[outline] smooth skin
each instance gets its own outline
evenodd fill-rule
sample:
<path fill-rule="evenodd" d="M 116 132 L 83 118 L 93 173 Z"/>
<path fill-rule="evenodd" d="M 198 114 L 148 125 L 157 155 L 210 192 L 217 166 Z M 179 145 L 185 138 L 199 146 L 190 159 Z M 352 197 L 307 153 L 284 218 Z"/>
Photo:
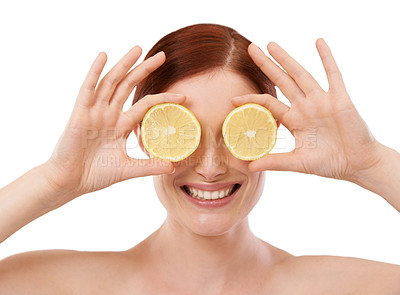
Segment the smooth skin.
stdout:
<path fill-rule="evenodd" d="M 35 251 L 14 255 L 0 261 L 0 294 L 266 294 L 400 294 L 400 266 L 354 258 L 322 256 L 293 256 L 255 237 L 249 229 L 247 215 L 256 204 L 263 190 L 264 170 L 283 170 L 314 174 L 353 182 L 378 194 L 400 211 L 400 195 L 398 182 L 400 171 L 400 154 L 376 141 L 357 112 L 347 93 L 339 70 L 324 39 L 318 39 L 316 45 L 329 80 L 329 89 L 326 93 L 308 72 L 275 43 L 268 44 L 268 52 L 282 66 L 283 71 L 254 44 L 249 45 L 249 54 L 262 71 L 278 86 L 291 103 L 290 107 L 267 94 L 256 94 L 251 84 L 238 74 L 223 70 L 203 74 L 177 82 L 164 93 L 146 96 L 124 113 L 122 108 L 136 84 L 165 62 L 165 54 L 159 53 L 128 72 L 140 56 L 141 50 L 137 45 L 98 83 L 99 78 L 106 62 L 106 55 L 102 52 L 95 60 L 81 88 L 68 124 L 48 161 L 30 171 L 0 190 L 0 243 L 20 228 L 42 215 L 61 206 L 75 198 L 130 178 L 153 175 L 156 192 L 168 212 L 168 217 L 162 227 L 134 248 L 121 252 L 84 252 L 63 250 Z M 200 121 L 204 133 L 198 150 L 188 159 L 175 164 L 152 158 L 145 160 L 133 159 L 126 155 L 126 140 L 133 128 L 140 142 L 139 123 L 150 106 L 164 102 L 175 102 L 189 107 Z M 254 102 L 266 106 L 273 114 L 295 137 L 296 149 L 288 154 L 270 154 L 263 158 L 249 163 L 234 158 L 221 143 L 220 130 L 224 117 L 235 107 L 248 102 Z M 188 180 L 204 183 L 231 181 L 244 182 L 236 200 L 218 212 L 199 210 L 185 202 L 178 185 Z M 317 130 L 316 145 L 311 149 L 304 146 L 311 130 Z M 217 114 L 210 116 L 209 102 L 220 96 L 221 100 L 213 109 Z M 106 167 L 97 165 L 98 161 L 106 159 L 110 162 Z M 207 161 L 217 158 L 221 161 Z"/>

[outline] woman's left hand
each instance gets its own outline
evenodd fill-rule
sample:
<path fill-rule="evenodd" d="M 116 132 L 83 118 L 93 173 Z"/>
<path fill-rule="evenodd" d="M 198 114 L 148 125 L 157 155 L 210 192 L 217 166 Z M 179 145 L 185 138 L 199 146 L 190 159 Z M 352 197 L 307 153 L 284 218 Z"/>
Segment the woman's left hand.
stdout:
<path fill-rule="evenodd" d="M 325 92 L 310 74 L 278 45 L 272 42 L 268 45 L 268 50 L 272 57 L 282 66 L 283 70 L 270 59 L 254 44 L 250 44 L 248 50 L 251 57 L 259 68 L 275 83 L 290 102 L 290 107 L 268 94 L 250 94 L 232 99 L 232 103 L 237 106 L 250 102 L 257 103 L 266 107 L 291 133 L 295 139 L 295 149 L 290 152 L 269 154 L 260 159 L 254 161 L 249 164 L 250 171 L 273 170 L 279 170 L 294 171 L 327 177 L 352 181 L 372 169 L 380 162 L 380 144 L 374 139 L 367 126 L 355 108 L 347 92 L 340 72 L 329 48 L 323 39 L 317 39 L 316 45 L 329 82 L 329 90 Z"/>

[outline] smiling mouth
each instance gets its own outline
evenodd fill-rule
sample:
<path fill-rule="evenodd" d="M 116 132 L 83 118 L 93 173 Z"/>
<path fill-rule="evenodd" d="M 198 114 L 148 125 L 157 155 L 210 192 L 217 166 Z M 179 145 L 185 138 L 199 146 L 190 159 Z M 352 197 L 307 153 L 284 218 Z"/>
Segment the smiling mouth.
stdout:
<path fill-rule="evenodd" d="M 213 191 L 202 190 L 186 185 L 184 185 L 180 187 L 185 193 L 194 198 L 202 200 L 211 200 L 222 199 L 228 197 L 238 190 L 241 186 L 239 183 L 236 183 L 231 186 L 224 189 L 217 190 Z"/>

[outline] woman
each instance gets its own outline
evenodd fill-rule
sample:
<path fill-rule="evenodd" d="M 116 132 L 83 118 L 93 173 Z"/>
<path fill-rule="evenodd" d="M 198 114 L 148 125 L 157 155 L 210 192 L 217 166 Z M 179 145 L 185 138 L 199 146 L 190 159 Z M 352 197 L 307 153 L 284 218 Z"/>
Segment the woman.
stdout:
<path fill-rule="evenodd" d="M 400 266 L 352 258 L 318 256 L 296 257 L 257 238 L 249 228 L 247 216 L 261 196 L 266 170 L 288 170 L 350 181 L 376 193 L 400 211 L 400 190 L 397 181 L 400 176 L 400 157 L 398 153 L 376 141 L 357 112 L 347 93 L 338 68 L 324 39 L 318 39 L 316 45 L 329 81 L 329 91 L 325 92 L 308 72 L 275 43 L 268 44 L 269 52 L 285 71 L 281 69 L 256 46 L 232 29 L 221 25 L 200 24 L 183 28 L 164 37 L 151 49 L 143 63 L 129 71 L 141 55 L 141 49 L 136 46 L 127 53 L 98 84 L 99 77 L 107 59 L 103 52 L 95 60 L 81 88 L 68 124 L 48 161 L 33 169 L 0 190 L 0 241 L 4 241 L 18 229 L 40 216 L 78 197 L 130 178 L 153 175 L 156 193 L 169 214 L 162 226 L 145 240 L 131 249 L 121 252 L 37 251 L 15 255 L 0 261 L 0 294 L 262 294 L 400 294 Z M 140 122 L 149 107 L 164 102 L 180 103 L 192 111 L 202 126 L 201 143 L 195 152 L 183 161 L 172 163 L 153 158 L 141 160 L 128 157 L 125 148 L 126 140 L 133 129 L 144 152 L 140 137 Z M 234 158 L 222 141 L 221 126 L 228 113 L 238 106 L 249 101 L 263 105 L 295 136 L 296 149 L 289 153 L 268 155 L 256 161 L 248 162 Z M 235 197 L 224 206 L 212 207 L 210 201 L 193 202 L 187 188 L 211 192 L 227 189 Z M 274 83 L 291 102 L 290 107 L 276 99 Z M 121 108 L 136 85 L 133 107 L 124 112 Z M 316 137 L 309 141 L 311 129 Z M 109 165 L 97 165 L 106 161 Z"/>

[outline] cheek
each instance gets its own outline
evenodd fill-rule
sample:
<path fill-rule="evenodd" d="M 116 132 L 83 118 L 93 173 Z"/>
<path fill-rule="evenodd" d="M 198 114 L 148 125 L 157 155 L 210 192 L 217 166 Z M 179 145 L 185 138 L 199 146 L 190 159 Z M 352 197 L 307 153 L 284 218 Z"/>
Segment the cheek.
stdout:
<path fill-rule="evenodd" d="M 162 175 L 158 176 L 153 176 L 153 181 L 155 190 L 158 197 L 163 206 L 167 209 L 167 211 L 170 209 L 171 205 L 171 199 L 173 198 L 168 197 L 174 192 L 173 190 L 175 189 L 172 184 L 173 179 L 171 176 L 165 175 Z"/>
<path fill-rule="evenodd" d="M 247 201 L 246 208 L 247 206 L 247 211 L 251 211 L 257 203 L 259 200 L 262 194 L 264 189 L 265 177 L 265 172 L 256 172 L 252 173 L 248 173 L 249 180 L 246 191 L 243 193 L 248 196 Z"/>
<path fill-rule="evenodd" d="M 251 173 L 253 176 L 255 180 L 255 189 L 254 194 L 259 198 L 261 195 L 264 189 L 265 179 L 265 172 L 263 171 L 261 172 L 257 172 Z"/>

